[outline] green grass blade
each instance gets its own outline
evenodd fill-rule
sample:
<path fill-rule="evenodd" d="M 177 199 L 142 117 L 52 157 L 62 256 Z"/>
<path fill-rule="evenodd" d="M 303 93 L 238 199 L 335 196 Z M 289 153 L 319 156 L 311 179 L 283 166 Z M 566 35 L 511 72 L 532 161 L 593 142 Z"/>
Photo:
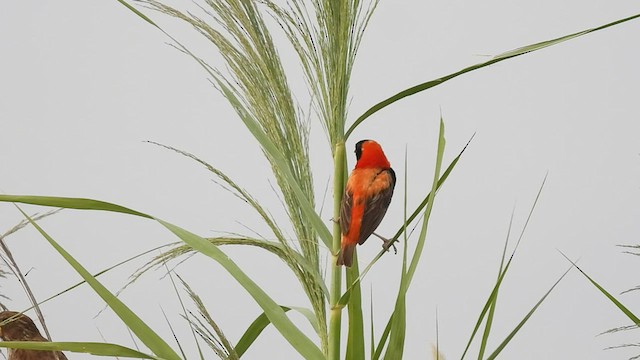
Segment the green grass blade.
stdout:
<path fill-rule="evenodd" d="M 505 266 L 497 280 L 481 312 L 475 325 L 471 335 L 461 357 L 463 359 L 468 351 L 472 342 L 492 304 L 496 301 L 498 292 L 504 278 L 510 266 L 513 255 L 511 257 Z"/>
<path fill-rule="evenodd" d="M 170 245 L 166 244 L 143 252 L 133 256 L 109 267 L 102 270 L 92 275 L 95 279 L 96 278 L 112 270 L 148 254 L 159 250 Z M 87 282 L 82 280 L 67 288 L 37 303 L 41 305 L 84 284 Z M 21 311 L 25 312 L 34 308 L 33 306 Z"/>
<path fill-rule="evenodd" d="M 406 231 L 403 231 L 405 235 L 405 243 L 403 249 L 403 260 L 402 273 L 398 296 L 393 314 L 390 320 L 392 324 L 389 342 L 384 358 L 389 360 L 402 358 L 406 333 L 406 296 L 421 257 L 425 245 L 429 221 L 433 207 L 435 195 L 438 187 L 446 142 L 444 135 L 445 127 L 441 117 L 439 130 L 435 169 L 428 203 L 424 211 L 424 216 L 420 234 L 410 262 L 407 269 L 407 236 Z M 405 207 L 405 218 L 404 224 L 405 228 L 407 223 L 406 214 L 406 204 Z"/>
<path fill-rule="evenodd" d="M 404 90 L 376 104 L 362 114 L 350 127 L 344 135 L 346 140 L 356 127 L 366 119 L 380 110 L 404 98 L 434 87 L 458 76 L 502 61 L 558 44 L 568 40 L 623 23 L 640 17 L 640 13 L 632 16 L 612 22 L 593 28 L 557 38 L 537 43 L 511 50 L 495 56 L 487 61 L 470 66 L 458 71 L 436 79 L 422 83 Z"/>
<path fill-rule="evenodd" d="M 157 28 L 159 28 L 160 27 L 156 24 L 149 18 L 124 0 L 116 0 L 119 2 L 128 9 L 134 13 L 145 21 Z"/>
<path fill-rule="evenodd" d="M 264 312 L 257 317 L 247 329 L 242 336 L 235 347 L 236 354 L 240 357 L 244 354 L 255 341 L 262 332 L 271 322 Z M 282 310 L 285 312 L 292 310 L 296 311 L 303 315 L 310 323 L 316 332 L 319 332 L 319 328 L 316 319 L 315 314 L 310 310 L 305 308 L 281 306 Z"/>
<path fill-rule="evenodd" d="M 270 321 L 289 343 L 306 359 L 324 359 L 324 356 L 319 348 L 291 322 L 279 305 L 270 297 L 252 280 L 223 252 L 219 248 L 203 238 L 177 226 L 159 219 L 155 219 L 160 223 L 193 248 L 216 261 L 245 288 L 267 315 Z"/>
<path fill-rule="evenodd" d="M 498 290 L 497 290 L 494 298 L 491 302 L 486 323 L 484 332 L 479 351 L 478 359 L 482 359 L 484 355 L 494 318 L 497 301 L 498 294 Z M 507 234 L 505 241 L 501 258 L 501 262 L 499 267 L 498 280 L 502 275 L 504 267 L 509 240 L 513 223 L 514 213 L 515 215 L 515 208 L 511 215 L 508 227 Z"/>
<path fill-rule="evenodd" d="M 565 254 L 561 252 L 562 255 L 582 274 L 606 297 L 636 325 L 640 327 L 640 319 L 618 300 L 599 284 L 588 275 L 573 261 L 568 258 Z"/>
<path fill-rule="evenodd" d="M 393 320 L 393 314 L 392 314 L 385 327 L 381 336 L 381 338 L 376 347 L 376 348 L 373 358 L 372 356 L 372 360 L 378 360 L 380 357 L 389 338 L 390 333 L 391 331 L 391 327 Z"/>
<path fill-rule="evenodd" d="M 499 354 L 513 338 L 517 333 L 524 325 L 533 314 L 544 301 L 548 296 L 560 282 L 569 272 L 571 269 L 570 267 L 553 285 L 542 297 L 507 337 L 503 341 L 497 348 L 493 353 L 486 358 L 488 360 L 492 360 L 496 358 Z"/>
<path fill-rule="evenodd" d="M 428 199 L 428 203 L 426 207 L 422 228 L 422 230 L 407 272 L 407 279 L 405 293 L 409 287 L 418 265 L 425 245 L 428 225 L 433 206 L 436 193 L 439 187 L 440 180 L 440 175 L 446 142 L 444 135 L 445 127 L 441 117 L 440 124 L 436 161 L 434 172 L 433 184 Z"/>
<path fill-rule="evenodd" d="M 55 197 L 40 196 L 20 195 L 4 195 L 0 194 L 0 202 L 6 202 L 21 203 L 28 204 L 63 208 L 83 210 L 97 210 L 115 212 L 139 216 L 151 219 L 153 218 L 146 214 L 118 205 L 106 202 L 91 199 L 79 198 Z"/>
<path fill-rule="evenodd" d="M 224 253 L 217 247 L 205 239 L 179 227 L 148 215 L 114 204 L 88 199 L 75 199 L 50 197 L 24 196 L 0 195 L 0 201 L 9 202 L 19 202 L 47 206 L 63 207 L 67 204 L 69 208 L 80 209 L 113 211 L 155 219 L 191 247 L 216 261 L 221 265 L 244 287 L 265 312 L 273 324 L 288 342 L 307 359 L 323 359 L 324 357 L 320 349 L 289 320 L 283 310 Z M 97 281 L 85 270 L 93 282 L 86 281 L 91 285 Z"/>
<path fill-rule="evenodd" d="M 458 154 L 451 162 L 447 168 L 442 174 L 437 183 L 436 192 L 438 191 L 447 179 L 457 164 L 461 157 L 468 147 L 475 136 L 475 132 L 463 148 Z M 407 226 L 420 215 L 425 206 L 429 203 L 431 197 L 431 193 L 430 191 L 407 219 L 406 224 Z M 391 239 L 398 239 L 404 231 L 406 227 L 403 223 Z M 379 254 L 383 255 L 383 251 Z"/>
<path fill-rule="evenodd" d="M 400 285 L 398 294 L 392 315 L 389 320 L 390 328 L 390 333 L 389 343 L 385 355 L 385 359 L 402 358 L 404 347 L 404 343 L 406 332 L 406 284 L 407 278 L 406 274 L 407 268 L 407 245 L 408 245 L 406 228 L 407 220 L 408 176 L 408 166 L 406 149 L 405 148 L 404 169 L 403 220 L 404 227 L 403 234 L 404 245 L 402 249 L 402 263 Z"/>
<path fill-rule="evenodd" d="M 152 352 L 161 357 L 167 359 L 180 359 L 179 355 L 157 334 L 120 300 L 105 287 L 94 277 L 74 258 L 52 238 L 35 222 L 21 209 L 16 205 L 18 209 L 52 246 L 74 269 L 111 308 L 134 333 Z"/>
<path fill-rule="evenodd" d="M 490 295 L 481 312 L 463 353 L 461 359 L 466 355 L 475 336 L 488 312 L 487 322 L 480 347 L 479 358 L 483 357 L 491 327 L 500 286 L 514 257 L 535 209 L 546 183 L 547 176 L 546 174 L 537 193 L 515 246 L 509 259 L 504 266 L 505 255 L 512 224 L 513 216 L 513 212 L 509 224 L 507 236 L 501 259 L 499 276 Z"/>
<path fill-rule="evenodd" d="M 161 312 L 168 327 L 174 339 L 175 340 L 181 355 L 183 359 L 187 358 L 183 348 L 173 327 L 173 326 L 170 321 L 166 314 L 166 313 L 162 307 L 160 307 Z"/>
<path fill-rule="evenodd" d="M 131 358 L 164 360 L 164 358 L 143 353 L 120 345 L 108 343 L 86 342 L 42 342 L 20 341 L 4 341 L 0 343 L 1 348 L 27 349 L 38 350 L 64 351 L 80 353 L 85 353 L 98 356 L 108 356 L 113 357 L 118 356 Z"/>
<path fill-rule="evenodd" d="M 346 354 L 344 358 L 352 360 L 365 360 L 364 327 L 362 305 L 362 300 L 360 283 L 356 281 L 359 276 L 359 269 L 356 254 L 354 254 L 354 259 L 353 266 L 346 269 L 346 280 L 347 284 L 354 284 L 351 290 L 350 300 L 347 305 L 348 313 L 348 328 Z"/>
<path fill-rule="evenodd" d="M 300 254 L 294 251 L 288 252 L 282 243 L 260 239 L 247 237 L 215 237 L 213 238 L 206 238 L 208 241 L 217 246 L 223 246 L 236 245 L 256 247 L 276 256 L 283 260 L 292 270 L 296 276 L 306 281 L 313 280 L 322 291 L 328 300 L 328 290 L 319 272 Z M 137 271 L 128 285 L 134 281 L 144 273 L 166 262 L 195 251 L 194 249 L 184 243 L 180 243 L 181 245 L 164 252 L 157 256 Z"/>
<path fill-rule="evenodd" d="M 375 337 L 374 318 L 374 313 L 373 296 L 373 292 L 371 288 L 370 295 L 370 357 L 372 360 L 375 352 Z"/>
<path fill-rule="evenodd" d="M 388 343 L 384 358 L 386 360 L 391 360 L 402 359 L 406 332 L 406 292 L 401 291 L 398 296 L 394 310 L 393 315 L 390 319 L 391 326 L 390 333 L 389 343 Z"/>

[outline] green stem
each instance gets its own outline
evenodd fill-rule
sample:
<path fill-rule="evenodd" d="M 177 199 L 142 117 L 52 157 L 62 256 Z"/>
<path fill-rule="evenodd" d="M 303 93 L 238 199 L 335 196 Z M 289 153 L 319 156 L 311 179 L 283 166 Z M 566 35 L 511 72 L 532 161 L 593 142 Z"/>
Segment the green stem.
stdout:
<path fill-rule="evenodd" d="M 331 265 L 332 269 L 330 295 L 329 344 L 328 360 L 336 360 L 340 359 L 340 343 L 341 321 L 342 308 L 337 305 L 341 295 L 342 267 L 336 265 L 338 253 L 340 249 L 341 235 L 341 230 L 338 220 L 340 216 L 340 208 L 344 186 L 345 171 L 346 167 L 345 146 L 343 141 L 336 145 L 334 153 L 334 200 L 333 217 L 334 221 L 333 228 L 332 259 Z"/>

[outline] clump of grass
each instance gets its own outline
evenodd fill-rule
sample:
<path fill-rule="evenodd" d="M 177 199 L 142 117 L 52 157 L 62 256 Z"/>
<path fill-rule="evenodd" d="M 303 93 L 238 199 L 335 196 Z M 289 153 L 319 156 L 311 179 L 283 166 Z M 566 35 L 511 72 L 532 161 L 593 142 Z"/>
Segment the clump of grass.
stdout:
<path fill-rule="evenodd" d="M 347 128 L 349 84 L 359 45 L 378 1 L 348 0 L 288 0 L 282 4 L 269 0 L 204 0 L 199 6 L 199 14 L 183 11 L 155 0 L 142 0 L 143 5 L 189 24 L 215 47 L 222 56 L 222 64 L 211 65 L 164 31 L 147 16 L 123 0 L 117 0 L 172 39 L 175 46 L 200 64 L 252 135 L 269 163 L 284 201 L 284 206 L 296 239 L 287 238 L 281 228 L 282 219 L 276 219 L 237 181 L 193 154 L 164 145 L 157 144 L 194 160 L 207 168 L 231 191 L 258 213 L 272 232 L 270 241 L 247 236 L 204 238 L 163 220 L 119 205 L 88 199 L 0 195 L 0 201 L 117 212 L 153 220 L 177 236 L 182 242 L 147 264 L 137 275 L 189 253 L 198 252 L 217 262 L 241 285 L 263 310 L 234 347 L 210 315 L 205 305 L 187 284 L 183 283 L 199 314 L 187 317 L 192 327 L 220 358 L 236 358 L 242 355 L 266 326 L 271 324 L 304 359 L 341 359 L 342 312 L 348 310 L 346 357 L 350 359 L 364 359 L 364 325 L 359 282 L 384 253 L 380 253 L 361 273 L 356 265 L 347 271 L 344 287 L 342 268 L 334 265 L 340 244 L 340 229 L 337 223 L 329 227 L 317 214 L 308 146 L 310 126 L 308 118 L 319 121 L 327 136 L 333 158 L 333 218 L 337 219 L 346 176 L 346 158 L 345 143 L 354 129 L 375 113 L 402 99 L 439 85 L 460 75 L 640 17 L 636 15 L 601 26 L 512 50 L 445 76 L 417 84 L 380 101 L 360 116 Z M 408 196 L 405 192 L 405 217 L 393 239 L 407 242 L 409 225 L 420 224 L 416 248 L 411 254 L 404 246 L 395 306 L 379 339 L 371 338 L 371 358 L 394 359 L 400 357 L 405 347 L 407 307 L 406 297 L 426 242 L 429 218 L 437 192 L 457 164 L 462 152 L 441 172 L 445 147 L 444 124 L 441 120 L 438 134 L 434 177 L 420 205 L 410 213 L 406 207 Z M 25 217 L 149 348 L 153 355 L 115 346 L 102 347 L 83 343 L 46 344 L 56 349 L 145 358 L 180 359 L 179 355 L 39 226 L 32 218 L 23 213 Z M 309 301 L 312 310 L 280 306 L 221 250 L 222 245 L 246 245 L 265 250 L 283 260 L 298 279 Z M 305 113 L 289 86 L 289 74 L 284 67 L 273 38 L 273 31 L 283 31 L 298 56 L 312 102 L 313 113 Z M 499 275 L 471 336 L 470 343 L 484 322 L 479 358 L 483 358 L 500 287 L 513 257 L 503 256 Z M 311 339 L 286 317 L 290 309 L 305 314 L 317 333 L 317 339 Z M 487 358 L 494 359 L 548 296 L 556 282 L 514 329 Z M 321 263 L 319 253 L 323 245 L 331 254 L 328 264 Z M 271 16 L 280 27 L 273 29 L 266 25 L 265 16 Z M 328 267 L 330 274 L 326 284 L 322 275 Z M 37 346 L 20 344 L 10 346 Z"/>

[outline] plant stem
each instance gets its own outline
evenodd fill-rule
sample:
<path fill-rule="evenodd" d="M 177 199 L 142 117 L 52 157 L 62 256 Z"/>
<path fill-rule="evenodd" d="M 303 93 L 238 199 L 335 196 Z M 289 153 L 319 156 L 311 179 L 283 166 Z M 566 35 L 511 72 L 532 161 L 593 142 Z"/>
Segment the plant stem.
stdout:
<path fill-rule="evenodd" d="M 332 261 L 331 265 L 332 269 L 330 295 L 329 349 L 328 360 L 338 360 L 340 357 L 340 343 L 341 321 L 342 308 L 337 306 L 341 293 L 342 266 L 336 266 L 337 256 L 340 249 L 341 235 L 341 231 L 339 222 L 341 202 L 344 188 L 344 182 L 346 165 L 345 148 L 344 141 L 335 145 L 334 158 L 334 200 L 333 217 L 334 221 L 333 228 Z"/>

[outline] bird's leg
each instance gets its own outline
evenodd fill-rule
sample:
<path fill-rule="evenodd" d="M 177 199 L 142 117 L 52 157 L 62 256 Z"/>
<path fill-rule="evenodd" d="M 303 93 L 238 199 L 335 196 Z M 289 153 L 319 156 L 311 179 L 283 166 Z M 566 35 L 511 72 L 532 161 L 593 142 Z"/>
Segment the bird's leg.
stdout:
<path fill-rule="evenodd" d="M 388 239 L 381 236 L 374 232 L 373 235 L 374 235 L 383 241 L 383 245 L 382 246 L 385 251 L 389 251 L 389 248 L 393 246 L 394 254 L 397 254 L 397 249 L 394 243 L 395 243 L 395 240 L 393 239 Z"/>
<path fill-rule="evenodd" d="M 335 223 L 338 224 L 340 224 L 340 219 L 338 216 L 338 219 L 332 218 L 330 220 Z"/>

